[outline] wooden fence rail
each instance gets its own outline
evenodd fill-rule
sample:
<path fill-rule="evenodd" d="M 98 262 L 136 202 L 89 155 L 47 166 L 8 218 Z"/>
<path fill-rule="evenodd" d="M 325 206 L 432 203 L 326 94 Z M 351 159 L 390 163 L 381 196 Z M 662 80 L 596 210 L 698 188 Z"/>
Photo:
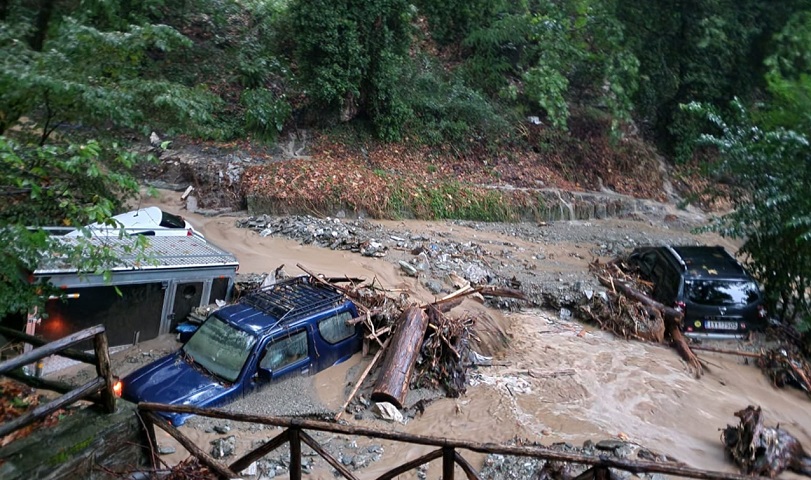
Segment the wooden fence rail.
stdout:
<path fill-rule="evenodd" d="M 10 421 L 0 425 L 0 437 L 7 435 L 36 421 L 59 409 L 82 399 L 88 399 L 101 405 L 106 413 L 115 413 L 116 398 L 113 388 L 113 380 L 106 333 L 103 325 L 97 325 L 52 342 L 47 343 L 42 340 L 8 328 L 0 327 L 0 333 L 39 346 L 32 350 L 0 363 L 0 375 L 4 375 L 35 387 L 52 389 L 64 395 L 46 404 L 41 405 Z M 54 354 L 60 355 L 92 364 L 96 366 L 97 377 L 82 386 L 75 388 L 59 383 L 26 376 L 19 371 L 22 367 Z M 89 339 L 93 339 L 95 354 L 90 354 L 70 349 L 70 347 Z"/>
<path fill-rule="evenodd" d="M 705 480 L 752 480 L 760 477 L 731 473 L 702 470 L 674 462 L 664 463 L 645 461 L 636 461 L 557 451 L 540 446 L 515 446 L 431 437 L 314 420 L 251 415 L 223 410 L 142 402 L 138 404 L 139 412 L 145 420 L 152 449 L 156 448 L 154 426 L 163 429 L 221 478 L 239 478 L 234 475 L 285 443 L 290 443 L 290 480 L 302 479 L 301 460 L 301 441 L 305 443 L 321 456 L 345 478 L 355 480 L 355 476 L 325 451 L 305 430 L 389 440 L 439 448 L 423 456 L 402 464 L 379 476 L 375 480 L 388 480 L 438 458 L 442 458 L 443 480 L 453 480 L 455 466 L 459 466 L 468 480 L 475 480 L 480 478 L 474 467 L 461 456 L 459 450 L 466 450 L 479 453 L 518 456 L 588 465 L 593 478 L 610 478 L 607 469 L 612 468 L 634 473 L 658 473 Z M 198 448 L 191 440 L 159 416 L 157 412 L 189 413 L 207 417 L 287 428 L 283 432 L 262 445 L 226 466 Z M 154 450 L 151 455 L 156 458 Z"/>

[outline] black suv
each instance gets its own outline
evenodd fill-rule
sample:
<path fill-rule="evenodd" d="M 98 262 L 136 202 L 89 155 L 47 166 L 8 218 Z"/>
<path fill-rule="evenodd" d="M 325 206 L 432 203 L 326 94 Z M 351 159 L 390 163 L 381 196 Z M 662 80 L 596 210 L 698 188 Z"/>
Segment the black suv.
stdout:
<path fill-rule="evenodd" d="M 664 246 L 636 248 L 630 255 L 629 261 L 638 266 L 642 274 L 654 284 L 653 297 L 660 302 L 684 312 L 683 326 L 685 333 L 733 336 L 739 336 L 764 327 L 767 323 L 766 312 L 763 306 L 763 296 L 757 282 L 749 275 L 741 264 L 721 246 Z"/>

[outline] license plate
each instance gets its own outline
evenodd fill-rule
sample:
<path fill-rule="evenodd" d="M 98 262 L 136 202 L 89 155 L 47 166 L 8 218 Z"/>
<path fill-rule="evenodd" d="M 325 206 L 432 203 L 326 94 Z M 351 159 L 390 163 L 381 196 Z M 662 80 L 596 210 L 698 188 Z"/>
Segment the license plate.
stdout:
<path fill-rule="evenodd" d="M 738 330 L 738 322 L 720 321 L 705 321 L 705 329 L 728 330 Z"/>

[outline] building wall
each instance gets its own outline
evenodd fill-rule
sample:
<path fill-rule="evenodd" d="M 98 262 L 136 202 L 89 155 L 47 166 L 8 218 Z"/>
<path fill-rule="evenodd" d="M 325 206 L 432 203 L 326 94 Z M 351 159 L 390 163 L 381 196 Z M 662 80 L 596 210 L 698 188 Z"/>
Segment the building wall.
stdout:
<path fill-rule="evenodd" d="M 48 341 L 53 341 L 87 328 L 100 324 L 104 325 L 110 347 L 129 344 L 154 338 L 158 337 L 165 292 L 161 282 L 144 284 L 94 287 L 68 290 L 66 294 L 78 293 L 78 298 L 58 299 L 49 300 L 46 307 L 47 319 L 44 315 L 35 333 Z M 78 345 L 79 348 L 91 348 L 89 341 L 86 345 Z"/>

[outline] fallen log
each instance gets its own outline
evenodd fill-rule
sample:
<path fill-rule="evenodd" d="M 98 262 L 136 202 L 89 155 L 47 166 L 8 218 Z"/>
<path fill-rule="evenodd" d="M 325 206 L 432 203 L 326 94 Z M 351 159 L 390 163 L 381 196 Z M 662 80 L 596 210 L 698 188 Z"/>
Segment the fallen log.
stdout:
<path fill-rule="evenodd" d="M 763 356 L 759 353 L 749 352 L 745 352 L 737 350 L 724 349 L 709 347 L 697 346 L 693 346 L 691 350 L 704 351 L 725 354 L 733 355 L 737 355 L 752 358 L 760 358 Z"/>
<path fill-rule="evenodd" d="M 386 349 L 392 337 L 388 337 L 376 353 L 367 367 L 361 375 L 355 386 L 345 402 L 335 415 L 333 420 L 338 421 L 349 404 L 361 386 L 363 382 L 369 373 L 376 364 L 381 355 Z"/>
<path fill-rule="evenodd" d="M 697 356 L 692 351 L 681 332 L 679 326 L 666 323 L 667 331 L 671 339 L 671 344 L 676 350 L 684 361 L 693 369 L 694 373 L 697 378 L 703 375 L 704 366 Z"/>
<path fill-rule="evenodd" d="M 422 308 L 411 306 L 402 315 L 391 338 L 391 344 L 381 366 L 381 370 L 372 390 L 372 400 L 379 402 L 389 402 L 399 408 L 403 406 L 416 360 L 419 354 L 421 345 L 428 326 L 428 317 Z"/>

